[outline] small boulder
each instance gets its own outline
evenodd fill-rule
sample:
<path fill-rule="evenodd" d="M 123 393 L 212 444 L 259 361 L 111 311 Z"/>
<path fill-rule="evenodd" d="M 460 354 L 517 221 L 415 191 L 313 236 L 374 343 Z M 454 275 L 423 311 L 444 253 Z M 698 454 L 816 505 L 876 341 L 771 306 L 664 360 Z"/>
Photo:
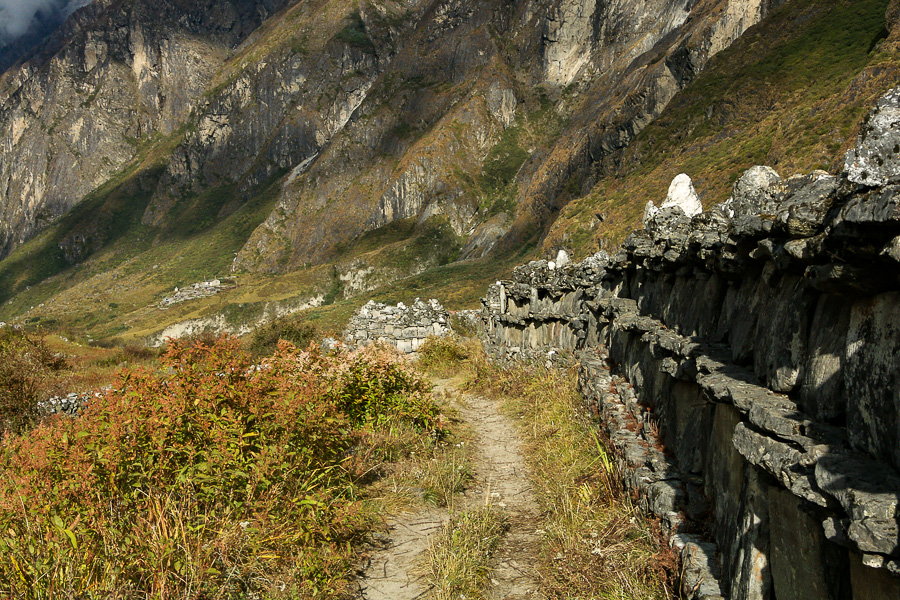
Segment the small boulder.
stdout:
<path fill-rule="evenodd" d="M 782 180 L 777 172 L 769 166 L 754 166 L 743 173 L 733 186 L 730 208 L 733 212 L 734 217 L 748 216 L 774 212 L 774 204 L 772 197 L 775 186 Z"/>
<path fill-rule="evenodd" d="M 660 207 L 662 209 L 673 207 L 681 208 L 685 215 L 690 218 L 703 212 L 703 208 L 698 195 L 693 186 L 691 178 L 687 174 L 681 173 L 673 179 L 668 190 L 667 197 Z"/>
<path fill-rule="evenodd" d="M 642 221 L 645 227 L 649 224 L 649 223 L 659 212 L 659 208 L 656 207 L 652 200 L 647 203 L 645 208 Z"/>
<path fill-rule="evenodd" d="M 858 136 L 856 146 L 845 155 L 844 169 L 850 182 L 868 186 L 880 186 L 900 182 L 900 86 L 889 91 L 878 100 L 875 107 L 867 116 Z"/>
<path fill-rule="evenodd" d="M 555 261 L 557 269 L 565 266 L 571 264 L 571 259 L 568 253 L 563 249 L 559 249 Z"/>

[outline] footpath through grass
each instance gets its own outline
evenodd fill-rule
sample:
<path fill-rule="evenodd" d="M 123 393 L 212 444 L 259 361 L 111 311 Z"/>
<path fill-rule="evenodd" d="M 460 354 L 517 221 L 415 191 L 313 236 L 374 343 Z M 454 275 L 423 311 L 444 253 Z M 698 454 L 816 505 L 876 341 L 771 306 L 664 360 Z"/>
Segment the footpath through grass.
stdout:
<path fill-rule="evenodd" d="M 546 518 L 543 528 L 542 559 L 542 591 L 548 598 L 602 598 L 655 599 L 672 597 L 669 584 L 674 565 L 667 547 L 659 542 L 654 533 L 654 526 L 632 505 L 621 484 L 615 465 L 593 419 L 588 413 L 576 388 L 576 371 L 551 369 L 531 364 L 519 364 L 503 367 L 489 362 L 479 343 L 442 338 L 429 340 L 422 350 L 421 367 L 440 376 L 460 376 L 469 391 L 502 400 L 508 415 L 518 423 L 532 477 L 532 484 Z M 473 542 L 469 530 L 479 532 L 482 519 L 473 513 L 457 529 L 458 533 L 444 543 L 453 549 L 441 549 L 441 556 L 469 553 L 472 570 L 484 563 L 482 545 Z M 477 533 L 475 537 L 490 537 L 490 533 Z"/>

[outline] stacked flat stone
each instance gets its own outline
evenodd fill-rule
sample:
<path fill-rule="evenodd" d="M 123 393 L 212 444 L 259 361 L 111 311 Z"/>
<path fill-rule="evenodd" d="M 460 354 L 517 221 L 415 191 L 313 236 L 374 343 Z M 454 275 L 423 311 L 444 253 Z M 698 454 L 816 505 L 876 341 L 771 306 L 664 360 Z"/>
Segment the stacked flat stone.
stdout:
<path fill-rule="evenodd" d="M 729 200 L 693 217 L 676 205 L 647 215 L 644 229 L 630 234 L 615 257 L 552 269 L 541 260 L 516 269 L 511 280 L 492 285 L 483 303 L 487 345 L 499 353 L 559 348 L 584 351 L 580 384 L 585 397 L 603 420 L 629 485 L 645 508 L 661 518 L 673 544 L 685 558 L 685 597 L 712 600 L 720 598 L 900 598 L 900 328 L 900 94 L 896 89 L 880 99 L 838 177 L 821 171 L 783 179 L 769 167 L 752 167 L 735 183 Z"/>
<path fill-rule="evenodd" d="M 384 342 L 397 348 L 400 352 L 409 353 L 417 351 L 428 337 L 435 336 L 439 337 L 447 335 L 451 332 L 449 313 L 437 300 L 432 299 L 425 303 L 417 298 L 411 306 L 407 306 L 402 302 L 392 306 L 371 301 L 361 307 L 351 319 L 343 334 L 348 343 L 365 344 L 376 342 Z"/>
<path fill-rule="evenodd" d="M 71 417 L 79 417 L 89 405 L 91 400 L 102 396 L 102 392 L 88 392 L 79 394 L 73 392 L 63 396 L 54 396 L 45 401 L 39 402 L 37 406 L 39 414 L 43 416 L 51 416 L 59 414 L 65 415 Z"/>
<path fill-rule="evenodd" d="M 222 280 L 218 279 L 195 283 L 185 288 L 175 288 L 175 293 L 171 296 L 165 297 L 159 304 L 160 308 L 166 308 L 177 303 L 209 297 L 217 294 L 223 290 L 232 288 L 236 285 L 234 281 L 226 279 Z"/>

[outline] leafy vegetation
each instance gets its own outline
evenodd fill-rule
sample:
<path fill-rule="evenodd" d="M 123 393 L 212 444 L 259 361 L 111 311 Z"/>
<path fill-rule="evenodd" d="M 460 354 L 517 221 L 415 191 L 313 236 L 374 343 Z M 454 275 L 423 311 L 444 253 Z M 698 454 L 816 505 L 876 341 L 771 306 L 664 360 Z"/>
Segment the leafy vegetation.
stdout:
<path fill-rule="evenodd" d="M 335 37 L 339 40 L 349 45 L 360 49 L 367 52 L 374 52 L 374 45 L 367 32 L 365 24 L 360 14 L 356 12 L 347 17 L 347 23 L 344 28 L 339 31 Z"/>
<path fill-rule="evenodd" d="M 34 425 L 37 418 L 37 402 L 44 399 L 51 389 L 51 383 L 67 365 L 65 359 L 50 348 L 42 338 L 30 336 L 22 332 L 6 327 L 0 327 L 0 437 L 9 432 L 20 432 Z"/>
<path fill-rule="evenodd" d="M 395 354 L 378 348 L 324 355 L 282 343 L 275 355 L 257 367 L 235 339 L 222 338 L 211 344 L 172 342 L 157 369 L 123 369 L 114 387 L 91 405 L 83 418 L 55 418 L 24 434 L 5 438 L 0 449 L 0 554 L 0 594 L 20 598 L 99 598 L 122 597 L 268 598 L 338 597 L 344 594 L 353 554 L 350 546 L 374 521 L 373 511 L 360 499 L 358 479 L 372 471 L 390 432 L 402 431 L 431 440 L 440 438 L 443 420 L 422 379 Z"/>

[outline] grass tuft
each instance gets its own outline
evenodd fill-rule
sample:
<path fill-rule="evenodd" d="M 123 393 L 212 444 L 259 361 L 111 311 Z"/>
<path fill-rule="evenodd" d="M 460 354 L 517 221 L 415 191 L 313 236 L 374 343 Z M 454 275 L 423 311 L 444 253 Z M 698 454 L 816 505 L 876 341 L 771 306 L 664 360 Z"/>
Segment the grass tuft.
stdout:
<path fill-rule="evenodd" d="M 492 555 L 499 544 L 507 527 L 505 515 L 497 507 L 488 506 L 460 513 L 451 518 L 436 535 L 429 550 L 428 562 L 430 582 L 433 586 L 433 597 L 437 600 L 457 600 L 461 598 L 475 599 L 484 597 L 482 590 L 490 574 L 489 564 Z"/>

